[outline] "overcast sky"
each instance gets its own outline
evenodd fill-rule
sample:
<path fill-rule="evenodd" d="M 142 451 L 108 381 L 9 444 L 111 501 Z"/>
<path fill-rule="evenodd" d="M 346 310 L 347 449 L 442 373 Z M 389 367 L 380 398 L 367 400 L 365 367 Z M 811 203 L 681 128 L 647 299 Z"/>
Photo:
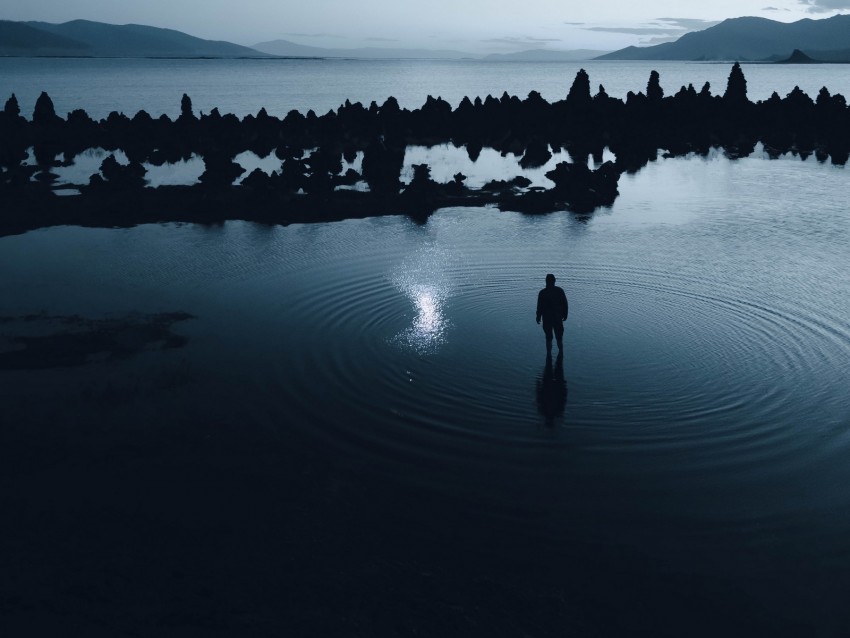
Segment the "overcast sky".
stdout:
<path fill-rule="evenodd" d="M 569 49 L 587 48 L 610 50 L 633 44 L 644 45 L 675 39 L 689 30 L 704 28 L 729 17 L 759 16 L 787 22 L 807 18 L 824 18 L 850 9 L 850 0 L 640 0 L 589 0 L 581 3 L 573 0 L 429 0 L 417 3 L 413 0 L 3 0 L 0 19 L 60 22 L 81 18 L 117 24 L 133 23 L 172 28 L 203 38 L 227 40 L 248 45 L 272 39 L 285 39 L 304 44 L 335 47 L 370 46 L 408 46 L 455 49 L 472 52 L 503 52 L 536 48 Z"/>

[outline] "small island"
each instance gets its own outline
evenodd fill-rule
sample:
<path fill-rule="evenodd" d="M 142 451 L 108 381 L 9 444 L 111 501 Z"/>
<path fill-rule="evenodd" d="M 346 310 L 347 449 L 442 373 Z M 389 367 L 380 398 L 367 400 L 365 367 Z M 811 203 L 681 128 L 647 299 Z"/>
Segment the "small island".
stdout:
<path fill-rule="evenodd" d="M 820 60 L 815 60 L 799 49 L 795 49 L 787 59 L 780 60 L 775 63 L 780 64 L 815 64 L 824 63 Z"/>

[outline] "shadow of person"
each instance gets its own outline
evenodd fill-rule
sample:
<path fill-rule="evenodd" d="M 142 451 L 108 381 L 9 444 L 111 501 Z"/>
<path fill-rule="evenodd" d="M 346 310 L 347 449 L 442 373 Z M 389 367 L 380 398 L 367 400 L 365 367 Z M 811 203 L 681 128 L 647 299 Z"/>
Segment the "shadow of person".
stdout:
<path fill-rule="evenodd" d="M 546 358 L 542 375 L 537 379 L 536 388 L 536 396 L 539 413 L 544 417 L 546 426 L 550 427 L 554 426 L 557 419 L 563 416 L 568 396 L 568 389 L 563 370 L 563 354 L 559 353 L 554 363 L 550 352 Z"/>

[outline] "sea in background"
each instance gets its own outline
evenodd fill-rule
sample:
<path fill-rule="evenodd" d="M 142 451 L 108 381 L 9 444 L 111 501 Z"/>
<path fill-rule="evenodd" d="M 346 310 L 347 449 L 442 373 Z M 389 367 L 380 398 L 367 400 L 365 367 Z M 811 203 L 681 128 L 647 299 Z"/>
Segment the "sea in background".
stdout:
<path fill-rule="evenodd" d="M 264 629 L 327 627 L 353 635 L 569 635 L 845 635 L 850 626 L 845 600 L 850 582 L 850 409 L 846 389 L 850 342 L 850 220 L 846 203 L 847 169 L 792 157 L 728 159 L 720 153 L 658 161 L 622 179 L 614 207 L 581 216 L 566 212 L 534 217 L 487 208 L 443 209 L 423 223 L 399 216 L 291 226 L 165 224 L 123 229 L 49 228 L 0 239 L 0 355 L 21 349 L 19 338 L 146 322 L 165 313 L 191 314 L 173 325 L 173 348 L 146 347 L 139 331 L 126 332 L 122 357 L 95 351 L 72 365 L 0 369 L 0 399 L 14 422 L 3 429 L 2 471 L 15 478 L 1 495 L 19 526 L 8 527 L 0 601 L 13 627 L 85 627 L 105 635 L 129 619 L 138 627 L 261 635 Z M 48 90 L 60 113 L 80 106 L 98 118 L 113 110 L 176 114 L 183 91 L 199 110 L 282 113 L 292 108 L 326 110 L 349 98 L 366 102 L 394 95 L 410 109 L 432 93 L 456 104 L 463 95 L 540 92 L 550 101 L 564 97 L 580 65 L 613 96 L 644 89 L 651 68 L 658 69 L 668 95 L 687 81 L 723 92 L 730 65 L 669 63 L 497 64 L 450 62 L 95 60 L 0 60 L 0 93 L 16 92 L 26 113 L 41 90 Z M 850 94 L 850 67 L 744 65 L 752 100 L 803 88 Z M 563 360 L 547 360 L 533 305 L 546 273 L 554 271 L 570 300 Z M 240 458 L 240 437 L 260 437 L 272 441 L 251 449 L 250 463 L 269 468 L 258 481 Z M 190 468 L 170 483 L 172 468 Z M 136 474 L 156 479 L 136 486 Z"/>

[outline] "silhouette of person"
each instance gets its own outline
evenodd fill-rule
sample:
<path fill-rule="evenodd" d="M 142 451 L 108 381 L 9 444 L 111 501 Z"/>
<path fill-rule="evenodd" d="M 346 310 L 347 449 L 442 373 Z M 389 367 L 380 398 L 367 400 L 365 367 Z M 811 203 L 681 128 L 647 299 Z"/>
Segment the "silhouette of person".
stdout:
<path fill-rule="evenodd" d="M 542 375 L 537 380 L 536 389 L 538 409 L 539 413 L 544 417 L 546 426 L 550 427 L 554 425 L 555 419 L 563 415 L 567 401 L 568 391 L 563 369 L 563 354 L 559 353 L 553 366 L 551 354 L 547 354 Z"/>
<path fill-rule="evenodd" d="M 536 317 L 536 322 L 540 324 L 542 318 L 542 325 L 546 338 L 547 352 L 551 353 L 553 332 L 556 338 L 559 354 L 563 346 L 562 339 L 564 330 L 563 323 L 568 317 L 568 301 L 564 291 L 561 287 L 555 286 L 556 277 L 551 273 L 546 275 L 546 286 L 538 294 Z"/>

